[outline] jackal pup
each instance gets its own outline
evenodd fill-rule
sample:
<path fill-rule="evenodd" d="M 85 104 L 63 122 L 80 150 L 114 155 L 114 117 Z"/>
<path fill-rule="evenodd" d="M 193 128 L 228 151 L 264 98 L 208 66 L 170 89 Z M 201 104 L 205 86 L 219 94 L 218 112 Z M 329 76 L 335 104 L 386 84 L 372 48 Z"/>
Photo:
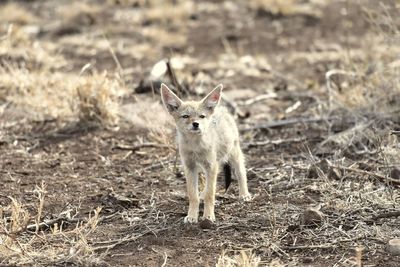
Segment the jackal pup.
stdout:
<path fill-rule="evenodd" d="M 189 201 L 189 207 L 188 214 L 183 222 L 188 223 L 196 223 L 198 220 L 200 198 L 198 188 L 198 178 L 199 172 L 203 172 L 206 178 L 205 188 L 201 198 L 204 198 L 204 211 L 203 218 L 208 220 L 215 221 L 214 207 L 215 203 L 216 184 L 217 176 L 220 166 L 224 165 L 226 175 L 230 176 L 230 166 L 232 166 L 239 183 L 239 197 L 243 200 L 247 201 L 252 198 L 248 191 L 246 172 L 244 163 L 244 159 L 239 142 L 239 133 L 234 119 L 225 108 L 218 105 L 219 104 L 223 87 L 221 84 L 211 91 L 206 97 L 199 101 L 183 101 L 178 97 L 163 83 L 161 86 L 161 95 L 164 106 L 173 117 L 175 119 L 177 131 L 177 139 L 180 155 L 184 168 L 187 185 L 187 190 Z"/>

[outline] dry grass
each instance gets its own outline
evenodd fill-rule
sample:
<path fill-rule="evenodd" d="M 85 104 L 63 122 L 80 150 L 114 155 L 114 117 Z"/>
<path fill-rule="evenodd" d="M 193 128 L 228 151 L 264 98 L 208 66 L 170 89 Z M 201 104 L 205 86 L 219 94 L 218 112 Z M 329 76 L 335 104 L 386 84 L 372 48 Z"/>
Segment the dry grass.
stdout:
<path fill-rule="evenodd" d="M 246 251 L 242 250 L 239 254 L 229 257 L 224 250 L 219 257 L 217 262 L 216 267 L 255 267 L 259 266 L 260 262 L 260 258 L 258 257 L 250 251 Z"/>
<path fill-rule="evenodd" d="M 324 1 L 315 0 L 311 1 L 289 0 L 252 0 L 247 2 L 251 9 L 254 9 L 260 12 L 260 11 L 269 13 L 276 16 L 287 16 L 299 14 L 317 16 L 321 16 L 321 12 L 319 10 L 320 7 L 326 4 Z"/>
<path fill-rule="evenodd" d="M 183 0 L 175 1 L 167 1 L 153 0 L 149 2 L 148 7 L 144 11 L 144 19 L 154 23 L 171 24 L 176 25 L 177 23 L 181 24 L 184 21 L 188 19 L 192 12 L 195 4 L 191 1 L 181 1 Z"/>
<path fill-rule="evenodd" d="M 87 75 L 79 77 L 75 75 L 58 72 L 53 73 L 45 71 L 37 72 L 32 72 L 26 69 L 9 67 L 8 69 L 0 69 L 0 77 L 2 77 L 0 84 L 0 88 L 3 88 L 2 99 L 9 102 L 14 105 L 29 118 L 39 120 L 45 119 L 72 120 L 79 119 L 84 122 L 98 122 L 107 126 L 114 126 L 118 123 L 119 115 L 119 109 L 118 100 L 124 90 L 122 85 L 116 79 L 108 78 L 106 74 L 99 74 Z"/>
<path fill-rule="evenodd" d="M 85 122 L 95 121 L 107 126 L 115 126 L 118 122 L 118 99 L 126 92 L 118 77 L 110 77 L 107 73 L 86 75 L 79 76 L 75 73 L 66 72 L 62 69 L 66 66 L 66 60 L 55 52 L 54 44 L 36 42 L 19 27 L 10 26 L 4 39 L 0 41 L 0 60 L 4 58 L 0 63 L 0 99 L 16 106 L 20 113 L 29 118 L 37 120 L 49 119 L 68 120 L 74 120 L 79 119 Z"/>
<path fill-rule="evenodd" d="M 81 121 L 86 122 L 94 121 L 107 126 L 114 126 L 118 124 L 119 118 L 119 108 L 118 97 L 121 96 L 121 89 L 122 85 L 115 79 L 109 79 L 106 72 L 102 74 L 96 74 L 85 79 L 78 84 L 77 88 L 79 117 Z"/>
<path fill-rule="evenodd" d="M 39 231 L 39 224 L 43 223 L 41 216 L 43 212 L 43 205 L 45 201 L 45 185 L 43 184 L 34 190 L 39 202 L 36 207 L 36 216 L 27 210 L 27 204 L 22 204 L 12 197 L 10 204 L 0 209 L 0 265 L 31 265 L 74 264 L 89 266 L 97 265 L 102 263 L 101 255 L 96 253 L 88 242 L 96 230 L 99 220 L 100 208 L 96 209 L 86 220 L 86 222 L 77 223 L 75 228 L 71 229 L 63 229 L 63 225 L 49 225 L 49 229 Z"/>
<path fill-rule="evenodd" d="M 11 2 L 7 2 L 6 4 L 0 4 L 0 24 L 7 23 L 14 23 L 20 25 L 33 24 L 38 22 L 39 18 L 33 14 L 24 7 L 22 5 Z"/>
<path fill-rule="evenodd" d="M 344 68 L 328 71 L 326 75 L 327 81 L 327 90 L 329 95 L 328 112 L 334 112 L 340 110 L 348 113 L 348 118 L 353 118 L 354 124 L 345 131 L 329 136 L 322 144 L 328 144 L 332 142 L 338 144 L 340 148 L 345 149 L 350 148 L 358 154 L 369 153 L 379 155 L 384 158 L 393 158 L 393 153 L 389 152 L 395 150 L 398 145 L 396 138 L 390 135 L 391 131 L 395 130 L 394 125 L 400 123 L 400 110 L 398 104 L 400 100 L 400 82 L 399 78 L 400 70 L 397 56 L 400 52 L 400 46 L 396 41 L 399 32 L 394 19 L 388 19 L 392 22 L 390 34 L 382 32 L 382 28 L 376 27 L 374 32 L 368 35 L 360 50 L 355 53 L 351 50 L 346 50 L 347 60 L 342 61 Z M 374 19 L 371 23 L 380 24 L 375 21 L 390 16 L 382 10 L 379 16 L 379 10 L 376 10 Z M 391 165 L 395 162 L 390 159 Z"/>
<path fill-rule="evenodd" d="M 398 31 L 395 21 L 386 15 L 374 14 L 379 34 L 370 34 L 364 42 L 348 49 L 327 41 L 313 51 L 285 51 L 277 60 L 300 69 L 304 61 L 310 66 L 335 66 L 328 75 L 329 85 L 317 81 L 311 91 L 302 79 L 295 80 L 296 71 L 279 73 L 272 50 L 267 54 L 251 54 L 245 50 L 238 52 L 226 41 L 211 47 L 211 58 L 195 58 L 196 50 L 192 50 L 186 24 L 194 8 L 207 6 L 191 1 L 150 1 L 110 0 L 106 8 L 82 3 L 58 7 L 61 23 L 70 24 L 83 19 L 82 31 L 56 38 L 49 36 L 39 38 L 34 28 L 24 27 L 41 22 L 25 9 L 16 12 L 0 26 L 0 112 L 18 112 L 25 118 L 37 120 L 47 126 L 47 118 L 59 121 L 80 121 L 84 124 L 100 124 L 108 127 L 121 126 L 121 131 L 96 131 L 77 136 L 63 133 L 45 141 L 49 137 L 20 135 L 32 128 L 19 126 L 0 133 L 0 147 L 5 171 L 8 194 L 13 195 L 15 185 L 36 197 L 33 203 L 24 202 L 14 195 L 3 200 L 4 206 L 0 207 L 0 265 L 97 265 L 115 261 L 114 252 L 130 264 L 131 259 L 161 258 L 160 264 L 176 264 L 182 258 L 175 256 L 183 253 L 200 255 L 198 248 L 216 248 L 207 260 L 215 261 L 222 247 L 226 249 L 218 257 L 216 266 L 295 266 L 331 263 L 337 266 L 362 266 L 365 257 L 371 262 L 389 257 L 381 251 L 387 239 L 400 236 L 397 217 L 383 217 L 398 209 L 399 193 L 388 178 L 391 169 L 397 168 L 400 158 L 398 138 L 390 133 L 399 122 L 399 60 Z M 203 94 L 218 80 L 227 84 L 227 93 L 243 92 L 237 103 L 252 112 L 251 117 L 239 122 L 250 125 L 258 125 L 283 118 L 309 116 L 313 114 L 327 116 L 327 122 L 267 127 L 268 135 L 262 130 L 246 131 L 242 136 L 249 145 L 245 150 L 248 160 L 249 182 L 256 199 L 250 203 L 238 203 L 232 192 L 218 194 L 218 221 L 215 231 L 186 227 L 181 222 L 185 212 L 184 181 L 175 167 L 181 167 L 175 157 L 172 125 L 160 104 L 158 94 L 127 95 L 126 78 L 134 84 L 147 75 L 167 46 L 182 46 L 184 52 L 176 52 L 171 61 L 180 80 L 187 82 L 196 93 Z M 313 15 L 317 17 L 325 1 L 304 1 L 252 0 L 243 4 L 252 8 L 248 19 L 238 18 L 226 27 L 237 27 L 239 43 L 244 41 L 240 32 L 252 26 L 255 10 L 266 12 L 277 22 L 281 16 Z M 62 218 L 61 222 L 50 223 L 46 206 L 62 205 L 71 200 L 73 205 L 79 205 L 74 197 L 79 195 L 90 206 L 93 199 L 107 206 L 104 210 L 117 217 L 104 221 L 99 208 L 84 217 L 65 214 L 53 214 L 50 219 Z M 80 190 L 49 204 L 48 193 L 58 197 L 60 186 L 52 191 L 44 183 L 28 191 L 42 174 L 49 184 L 69 176 L 62 183 Z M 102 12 L 121 5 L 105 29 L 96 25 Z M 317 206 L 322 219 L 313 225 L 305 225 L 305 212 Z M 208 23 L 205 18 L 222 6 L 214 2 L 194 23 Z M 99 68 L 117 63 L 117 71 L 101 72 Z M 114 251 L 114 247 L 128 243 L 128 248 Z M 215 17 L 211 24 L 222 22 L 225 18 Z M 326 73 L 311 69 L 313 77 Z M 15 182 L 29 177 L 28 185 Z M 124 113 L 127 125 L 121 123 L 120 113 Z M 308 175 L 313 166 L 317 169 L 315 176 Z M 7 4 L 9 9 L 18 9 L 18 4 Z M 110 41 L 102 37 L 109 29 Z M 146 135 L 135 131 L 146 128 Z M 278 87 L 282 81 L 289 86 Z M 259 94 L 267 96 L 258 101 Z M 328 119 L 339 116 L 339 121 Z M 112 194 L 103 193 L 111 188 Z M 121 96 L 126 96 L 122 105 Z"/>

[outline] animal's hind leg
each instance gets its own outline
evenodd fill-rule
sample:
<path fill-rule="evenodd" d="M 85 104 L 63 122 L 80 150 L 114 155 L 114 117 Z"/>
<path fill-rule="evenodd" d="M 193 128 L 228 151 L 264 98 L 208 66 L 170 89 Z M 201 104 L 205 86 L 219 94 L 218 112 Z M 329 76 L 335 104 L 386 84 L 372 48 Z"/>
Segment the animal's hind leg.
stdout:
<path fill-rule="evenodd" d="M 251 195 L 248 190 L 247 182 L 247 178 L 243 154 L 238 144 L 234 149 L 234 150 L 229 161 L 234 169 L 235 175 L 237 177 L 239 184 L 239 196 L 242 200 L 247 201 L 251 200 Z"/>

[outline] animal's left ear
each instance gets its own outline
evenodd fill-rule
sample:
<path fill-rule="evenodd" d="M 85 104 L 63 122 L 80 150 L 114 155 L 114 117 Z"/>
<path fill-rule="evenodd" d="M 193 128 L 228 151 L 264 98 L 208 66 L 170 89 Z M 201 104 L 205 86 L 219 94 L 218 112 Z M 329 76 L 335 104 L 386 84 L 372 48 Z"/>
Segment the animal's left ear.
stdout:
<path fill-rule="evenodd" d="M 223 86 L 224 85 L 220 84 L 212 90 L 202 101 L 202 103 L 208 110 L 213 111 L 218 104 L 221 98 L 222 88 L 223 90 Z"/>

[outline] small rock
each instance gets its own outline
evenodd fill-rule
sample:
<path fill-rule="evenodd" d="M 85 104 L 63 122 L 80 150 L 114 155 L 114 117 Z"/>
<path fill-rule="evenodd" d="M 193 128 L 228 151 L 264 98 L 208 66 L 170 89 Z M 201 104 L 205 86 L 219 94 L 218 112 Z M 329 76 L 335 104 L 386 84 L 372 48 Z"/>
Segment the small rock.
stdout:
<path fill-rule="evenodd" d="M 201 229 L 213 229 L 215 225 L 212 221 L 207 219 L 204 219 L 200 221 L 199 225 Z"/>
<path fill-rule="evenodd" d="M 395 255 L 400 255 L 400 239 L 390 239 L 387 245 L 387 251 L 392 254 Z"/>
<path fill-rule="evenodd" d="M 315 165 L 311 165 L 308 170 L 307 174 L 307 178 L 318 178 L 319 176 L 317 168 Z"/>
<path fill-rule="evenodd" d="M 321 174 L 325 174 L 329 179 L 335 179 L 337 180 L 341 178 L 342 174 L 340 170 L 336 168 L 333 167 L 332 164 L 329 160 L 324 159 L 310 166 L 308 170 L 307 177 L 310 178 L 319 178 Z"/>
<path fill-rule="evenodd" d="M 316 164 L 311 165 L 308 171 L 307 177 L 310 178 L 316 178 L 320 177 L 321 172 L 326 173 L 327 173 L 329 169 L 330 163 L 328 160 L 324 159 L 320 161 L 315 163 Z"/>
<path fill-rule="evenodd" d="M 318 208 L 310 207 L 305 210 L 301 216 L 301 224 L 304 225 L 312 225 L 321 223 L 323 221 L 324 215 Z"/>
<path fill-rule="evenodd" d="M 400 179 L 400 169 L 396 168 L 393 168 L 390 173 L 390 177 L 396 179 Z"/>
<path fill-rule="evenodd" d="M 362 162 L 361 162 L 359 163 L 358 164 L 358 168 L 362 170 L 368 171 L 372 171 L 373 169 L 374 168 L 370 165 L 366 163 Z"/>

